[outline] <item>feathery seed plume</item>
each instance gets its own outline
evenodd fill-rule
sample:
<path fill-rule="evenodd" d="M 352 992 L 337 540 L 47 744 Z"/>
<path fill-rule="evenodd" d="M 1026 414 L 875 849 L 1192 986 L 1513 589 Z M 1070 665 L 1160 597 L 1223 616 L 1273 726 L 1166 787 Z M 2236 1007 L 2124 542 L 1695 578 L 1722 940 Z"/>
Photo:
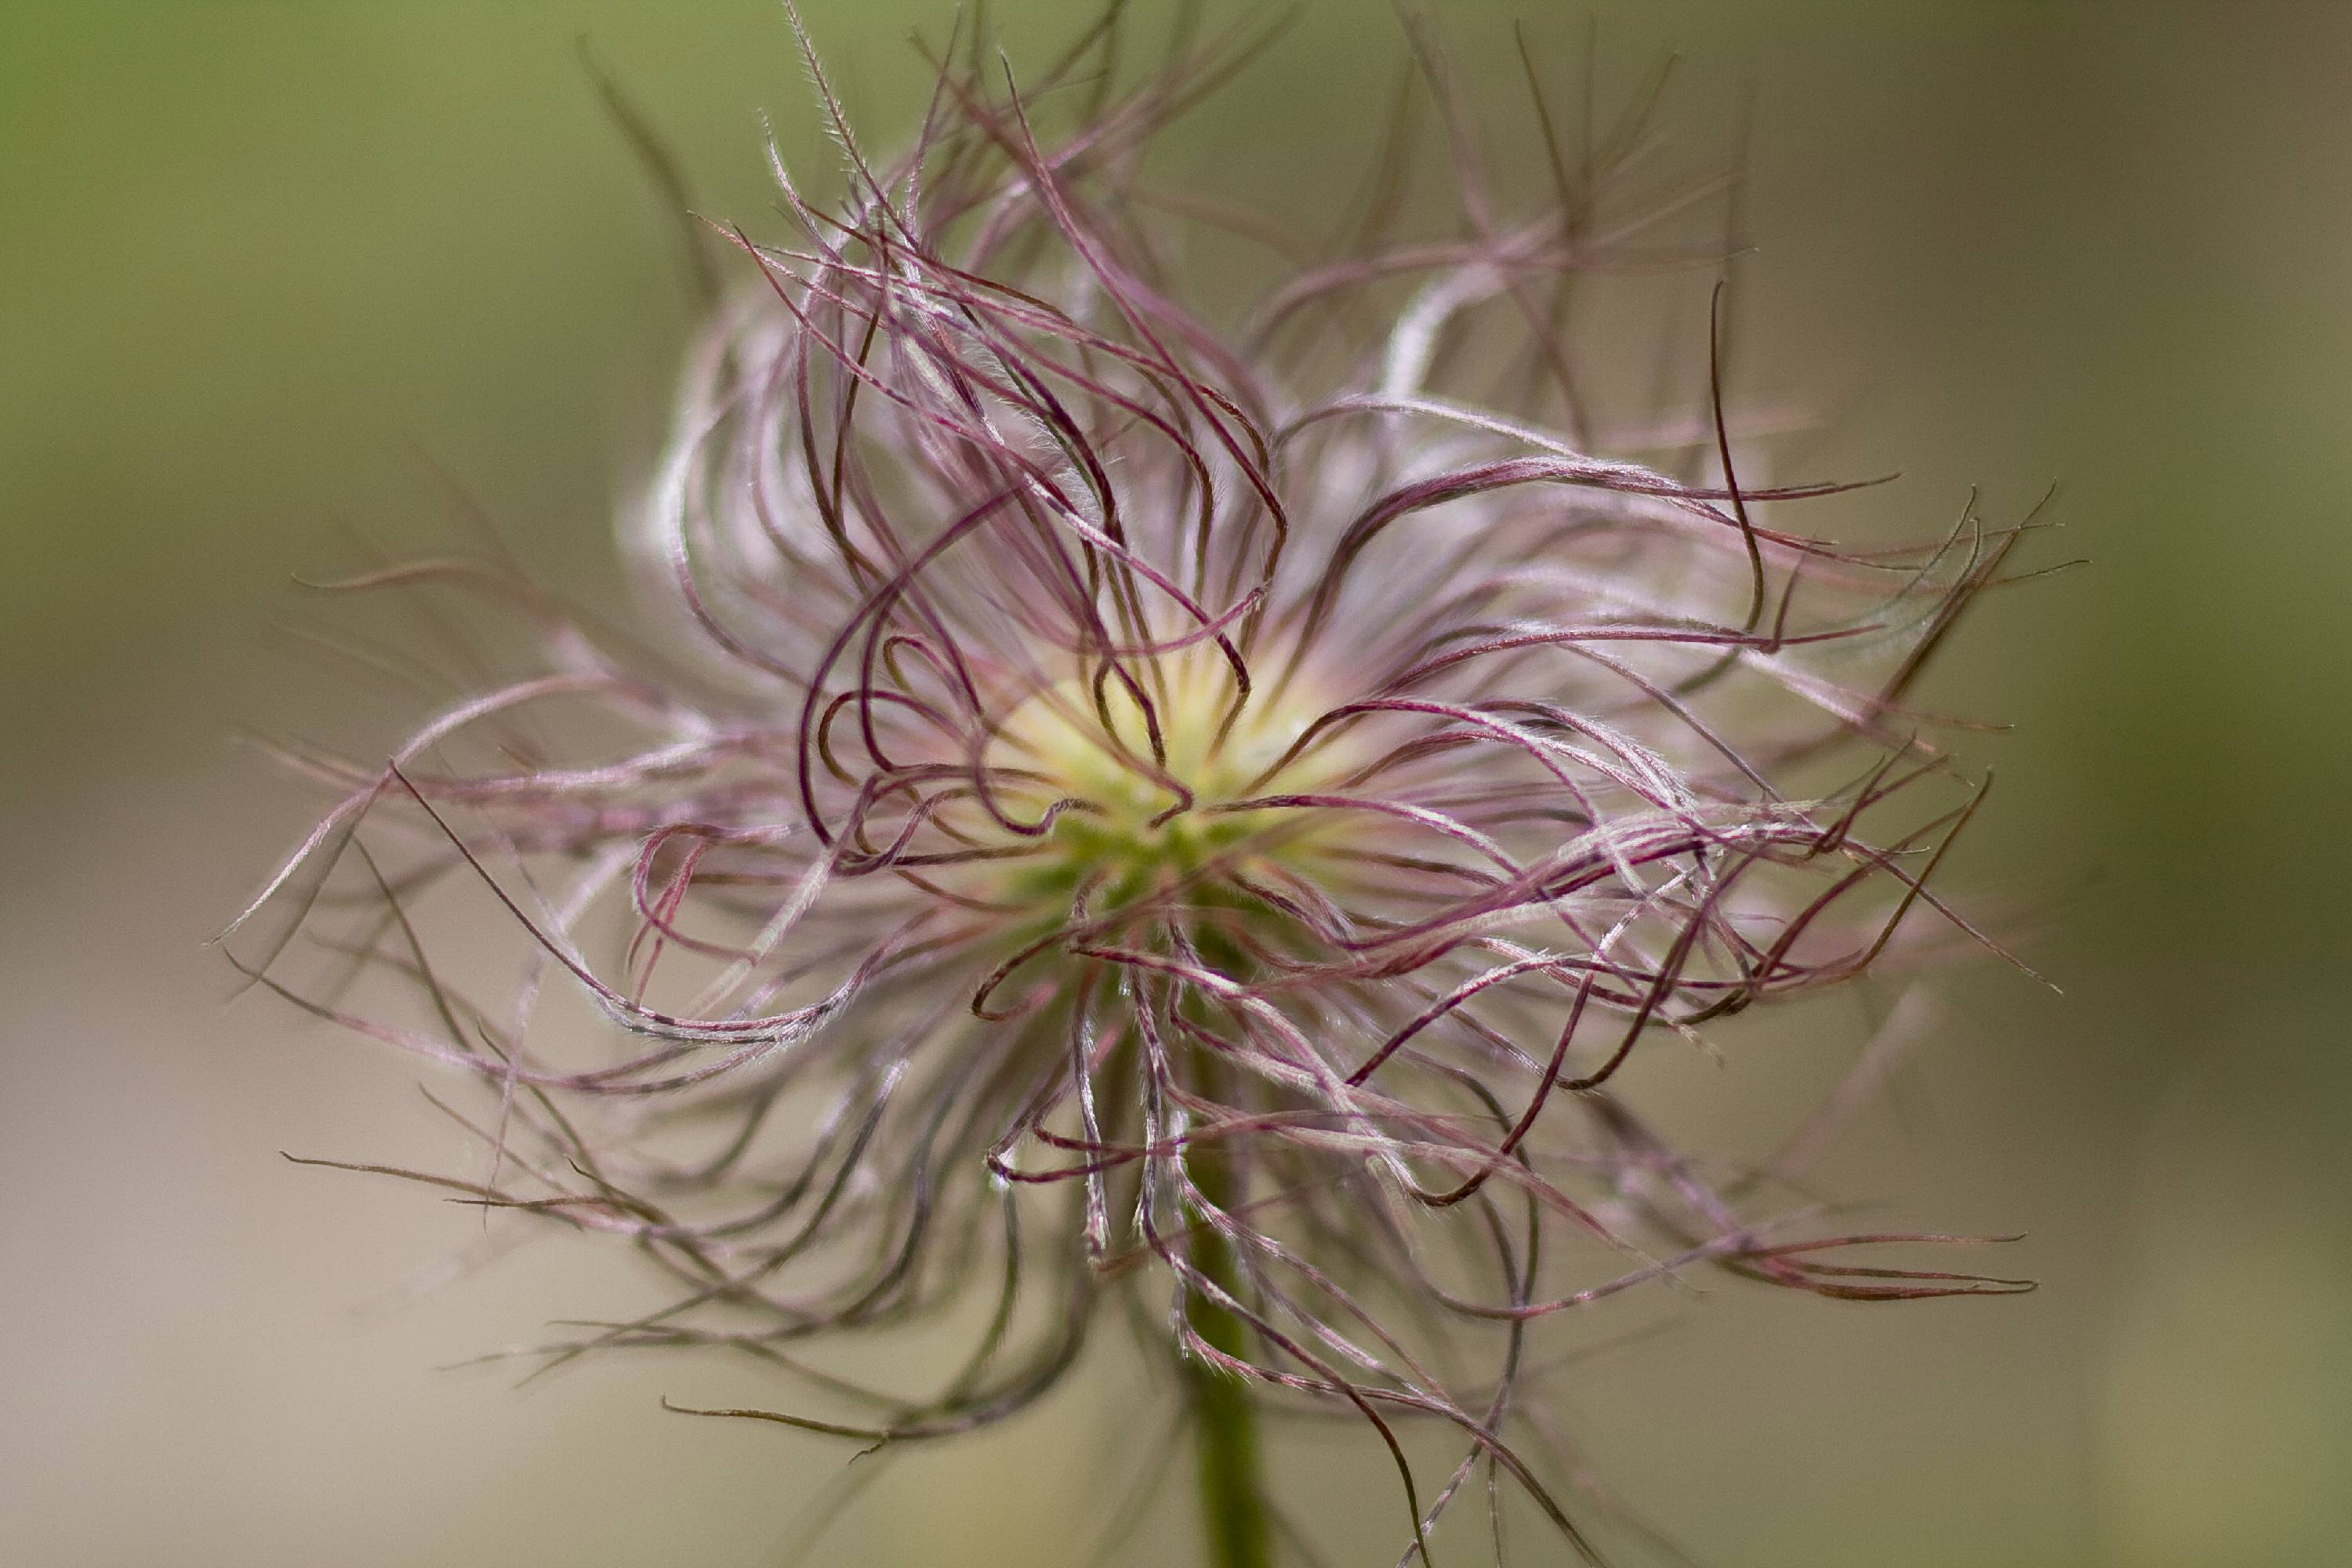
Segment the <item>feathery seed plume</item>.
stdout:
<path fill-rule="evenodd" d="M 500 1212 L 629 1241 L 675 1285 L 667 1305 L 543 1348 L 549 1362 L 614 1347 L 732 1347 L 851 1414 L 731 1410 L 871 1444 L 943 1436 L 1006 1418 L 1056 1386 L 1108 1308 L 1128 1301 L 1178 1372 L 1216 1563 L 1270 1563 L 1286 1536 L 1259 1470 L 1262 1410 L 1328 1405 L 1365 1422 L 1394 1462 L 1405 1560 L 1465 1489 L 1516 1490 L 1590 1555 L 1563 1439 L 1530 1387 L 1538 1325 L 1634 1287 L 1704 1268 L 1830 1297 L 1875 1299 L 2006 1290 L 2017 1282 L 1841 1260 L 1856 1245 L 1956 1237 L 1824 1234 L 1778 1169 L 1730 1170 L 1671 1149 L 1617 1090 L 1633 1052 L 1700 1047 L 1712 1019 L 1848 981 L 1969 930 L 1929 879 L 1980 795 L 1905 701 L 1915 677 L 2021 537 L 1970 516 L 1917 549 L 1843 548 L 1796 530 L 1803 501 L 1850 486 L 1743 484 L 1711 355 L 1687 410 L 1639 427 L 1571 328 L 1581 288 L 1611 273 L 1713 277 L 1724 247 L 1689 236 L 1722 182 L 1672 184 L 1651 168 L 1648 91 L 1611 135 L 1570 138 L 1529 69 L 1545 174 L 1524 212 L 1493 188 L 1465 104 L 1418 31 L 1419 93 L 1436 101 L 1461 222 L 1441 237 L 1399 237 L 1402 152 L 1391 150 L 1345 234 L 1325 244 L 1145 177 L 1150 142 L 1264 41 L 1182 36 L 1150 70 L 1125 69 L 1118 7 L 1026 83 L 973 35 L 946 55 L 911 151 L 874 162 L 806 55 L 849 176 L 829 206 L 775 163 L 787 235 L 715 229 L 738 286 L 691 353 L 667 450 L 627 538 L 652 599 L 625 631 L 572 613 L 491 555 L 383 570 L 348 586 L 483 594 L 536 642 L 530 668 L 473 685 L 379 763 L 295 753 L 336 803 L 258 900 L 282 938 L 249 972 L 308 1009 L 480 1080 L 480 1169 L 424 1177 Z M 807 1360 L 803 1342 L 948 1315 L 977 1296 L 993 1302 L 960 1366 L 919 1393 L 856 1387 Z M 298 930 L 416 999 L 406 1014 L 278 978 Z M 1237 321 L 1193 304 L 1186 257 L 1269 255 L 1276 279 Z M 478 993 L 477 936 L 444 934 L 458 894 L 494 910 L 516 938 L 506 980 Z M 1433 1474 L 1407 1461 L 1411 1432 L 1450 1432 L 1456 1460 Z M 563 987 L 595 1003 L 600 1029 L 553 1016 Z"/>

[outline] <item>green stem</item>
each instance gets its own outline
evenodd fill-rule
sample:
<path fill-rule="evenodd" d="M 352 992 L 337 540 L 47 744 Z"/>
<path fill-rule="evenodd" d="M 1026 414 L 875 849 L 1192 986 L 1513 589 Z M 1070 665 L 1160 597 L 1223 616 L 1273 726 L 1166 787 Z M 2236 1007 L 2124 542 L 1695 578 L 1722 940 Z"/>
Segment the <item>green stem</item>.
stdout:
<path fill-rule="evenodd" d="M 1260 1473 L 1260 1449 L 1252 1388 L 1244 1380 L 1188 1356 L 1181 1364 L 1195 1429 L 1200 1500 L 1213 1568 L 1272 1568 L 1270 1524 Z M 1231 1309 L 1197 1292 L 1189 1306 L 1189 1322 L 1201 1338 L 1219 1351 L 1236 1357 L 1245 1354 L 1245 1325 Z M 1238 1271 L 1231 1245 L 1223 1235 L 1204 1225 L 1193 1233 L 1190 1262 L 1202 1276 L 1239 1299 Z M 1223 1157 L 1197 1149 L 1187 1155 L 1188 1172 L 1206 1200 L 1224 1209 L 1236 1198 L 1235 1184 Z"/>
<path fill-rule="evenodd" d="M 1273 1568 L 1272 1520 L 1264 1487 L 1255 1386 L 1252 1382 L 1186 1355 L 1180 1365 L 1194 1427 L 1200 1500 L 1211 1568 Z M 1184 1155 L 1187 1174 L 1203 1203 L 1229 1215 L 1243 1209 L 1248 1199 L 1247 1169 L 1231 1143 L 1213 1140 L 1189 1145 Z M 1228 1237 L 1195 1214 L 1188 1260 L 1198 1274 L 1235 1300 L 1244 1300 L 1239 1259 Z M 1234 1310 L 1196 1289 L 1187 1306 L 1187 1321 L 1201 1340 L 1229 1357 L 1245 1358 L 1250 1351 L 1247 1324 Z M 1234 1087 L 1230 1065 L 1213 1049 L 1196 1047 L 1189 1062 L 1198 1093 L 1213 1103 L 1232 1103 Z M 1247 964 L 1240 950 L 1212 926 L 1199 933 L 1202 958 L 1222 973 L 1244 973 Z"/>

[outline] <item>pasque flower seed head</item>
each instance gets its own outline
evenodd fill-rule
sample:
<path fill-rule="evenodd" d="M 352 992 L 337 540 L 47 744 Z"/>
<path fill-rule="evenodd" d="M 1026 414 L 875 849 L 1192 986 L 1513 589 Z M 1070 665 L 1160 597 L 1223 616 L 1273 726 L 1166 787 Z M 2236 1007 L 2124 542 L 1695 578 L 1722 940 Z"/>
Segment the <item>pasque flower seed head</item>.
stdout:
<path fill-rule="evenodd" d="M 1146 147 L 1257 43 L 1184 38 L 1140 77 L 1121 65 L 1117 9 L 1033 82 L 979 44 L 949 50 L 914 147 L 894 164 L 870 160 L 808 56 L 848 171 L 846 195 L 822 205 L 777 163 L 786 236 L 712 227 L 740 285 L 690 354 L 671 439 L 627 539 L 649 595 L 620 631 L 569 613 L 495 557 L 422 563 L 352 584 L 487 591 L 534 640 L 528 668 L 470 687 L 379 763 L 296 754 L 337 802 L 257 902 L 418 999 L 404 1013 L 286 979 L 282 943 L 252 971 L 310 1009 L 480 1079 L 482 1169 L 434 1180 L 517 1218 L 625 1238 L 674 1283 L 666 1305 L 544 1348 L 732 1346 L 809 1384 L 825 1411 L 733 1411 L 874 1442 L 975 1429 L 1031 1405 L 1073 1365 L 1108 1303 L 1133 1301 L 1178 1368 L 1218 1562 L 1268 1562 L 1276 1536 L 1251 1419 L 1263 1407 L 1328 1405 L 1370 1424 L 1402 1476 L 1401 1550 L 1478 1475 L 1509 1479 L 1581 1550 L 1559 1434 L 1530 1381 L 1536 1326 L 1641 1283 L 1703 1268 L 1831 1297 L 1888 1298 L 2006 1289 L 2011 1281 L 1835 1263 L 1841 1245 L 1928 1237 L 1821 1236 L 1776 1172 L 1683 1156 L 1618 1091 L 1633 1052 L 1701 1046 L 1711 1019 L 1853 979 L 1966 927 L 1928 880 L 1979 794 L 1904 702 L 1917 672 L 2021 537 L 1970 517 L 1919 549 L 1841 548 L 1790 521 L 1835 487 L 1744 484 L 1709 354 L 1686 411 L 1638 426 L 1574 327 L 1591 280 L 1640 270 L 1710 279 L 1724 259 L 1687 222 L 1720 185 L 1665 184 L 1644 156 L 1646 103 L 1615 135 L 1570 143 L 1538 88 L 1539 200 L 1516 215 L 1484 167 L 1465 105 L 1421 37 L 1422 95 L 1437 101 L 1461 222 L 1440 237 L 1399 238 L 1395 179 L 1381 176 L 1338 240 L 1319 244 L 1148 177 Z M 832 1336 L 948 1316 L 975 1295 L 990 1300 L 967 1354 L 928 1388 L 855 1386 L 805 1359 Z M 1194 304 L 1193 271 L 1271 251 L 1279 275 L 1238 321 Z M 1431 1476 L 1407 1463 L 1406 1432 L 1449 1430 L 1459 1462 Z M 468 899 L 515 933 L 505 980 L 488 974 Z M 593 999 L 602 1031 L 561 1016 L 555 987 Z"/>

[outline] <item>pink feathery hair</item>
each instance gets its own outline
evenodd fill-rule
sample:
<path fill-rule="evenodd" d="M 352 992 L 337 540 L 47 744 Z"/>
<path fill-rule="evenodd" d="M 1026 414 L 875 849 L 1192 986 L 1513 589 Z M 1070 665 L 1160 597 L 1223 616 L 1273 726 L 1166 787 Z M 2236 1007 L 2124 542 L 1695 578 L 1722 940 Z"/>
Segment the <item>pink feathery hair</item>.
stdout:
<path fill-rule="evenodd" d="M 1398 237 L 1400 151 L 1335 242 L 1153 185 L 1142 171 L 1150 141 L 1264 44 L 1260 29 L 1177 42 L 1139 78 L 1118 57 L 1130 18 L 1118 5 L 1025 84 L 972 36 L 935 60 L 936 91 L 908 153 L 871 161 L 807 49 L 848 189 L 821 205 L 775 161 L 786 235 L 716 228 L 739 285 L 689 355 L 670 442 L 626 539 L 650 595 L 621 631 L 566 609 L 496 556 L 422 562 L 344 584 L 465 589 L 531 634 L 528 667 L 468 687 L 380 762 L 288 752 L 335 802 L 256 902 L 278 932 L 247 972 L 310 1012 L 479 1080 L 485 1172 L 418 1177 L 525 1220 L 624 1238 L 675 1284 L 668 1305 L 542 1348 L 549 1363 L 614 1347 L 730 1347 L 799 1378 L 840 1413 L 728 1410 L 867 1444 L 938 1437 L 998 1422 L 1056 1387 L 1109 1303 L 1144 1301 L 1196 1431 L 1213 1561 L 1271 1563 L 1285 1528 L 1258 1468 L 1257 1411 L 1284 1405 L 1352 1411 L 1393 1459 L 1407 1559 L 1467 1485 L 1508 1479 L 1588 1558 L 1562 1438 L 1530 1384 L 1539 1323 L 1692 1268 L 1860 1300 L 2011 1290 L 2019 1281 L 1839 1260 L 1856 1246 L 1966 1238 L 1818 1231 L 1789 1163 L 1739 1168 L 1672 1149 L 1618 1090 L 1628 1058 L 1754 1005 L 1836 985 L 1978 935 L 1929 881 L 1983 791 L 1940 749 L 1907 692 L 2025 531 L 1962 520 L 1916 549 L 1842 547 L 1798 530 L 1802 503 L 1853 485 L 1754 486 L 1738 477 L 1715 363 L 1678 418 L 1636 429 L 1570 326 L 1580 287 L 1600 273 L 1717 271 L 1723 246 L 1687 237 L 1724 183 L 1669 184 L 1643 163 L 1652 90 L 1609 137 L 1569 146 L 1534 89 L 1549 178 L 1524 212 L 1491 185 L 1464 101 L 1417 28 L 1422 81 L 1437 102 L 1461 222 L 1440 237 Z M 803 1360 L 803 1342 L 942 1316 L 977 1292 L 995 1300 L 968 1356 L 929 1390 L 866 1389 Z M 1189 254 L 1269 254 L 1277 277 L 1237 321 L 1190 304 Z M 421 1005 L 376 1006 L 279 976 L 302 930 Z M 467 889 L 512 931 L 502 959 L 436 910 Z M 1459 1462 L 1419 1475 L 1400 1433 L 1450 1431 Z M 550 981 L 593 1000 L 602 1027 L 557 1016 Z"/>

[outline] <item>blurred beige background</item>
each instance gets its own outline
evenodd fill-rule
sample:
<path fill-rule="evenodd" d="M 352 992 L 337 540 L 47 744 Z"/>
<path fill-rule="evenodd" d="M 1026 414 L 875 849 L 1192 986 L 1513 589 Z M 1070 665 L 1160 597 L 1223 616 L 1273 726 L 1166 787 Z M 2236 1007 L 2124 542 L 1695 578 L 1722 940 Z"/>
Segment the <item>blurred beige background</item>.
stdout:
<path fill-rule="evenodd" d="M 766 1 L 11 4 L 0 20 L 0 1559 L 30 1564 L 778 1564 L 847 1458 L 816 1438 L 664 1415 L 656 1396 L 747 1403 L 736 1368 L 608 1362 L 518 1394 L 509 1374 L 434 1368 L 521 1339 L 608 1283 L 600 1260 L 542 1246 L 405 1307 L 386 1303 L 480 1233 L 476 1218 L 394 1186 L 284 1165 L 278 1150 L 434 1163 L 466 1156 L 418 1100 L 414 1068 L 232 991 L 226 964 L 201 947 L 305 822 L 306 796 L 231 741 L 237 728 L 384 735 L 373 710 L 265 630 L 297 605 L 289 574 L 349 563 L 353 534 L 418 547 L 452 527 L 421 451 L 475 490 L 553 580 L 604 592 L 613 498 L 640 472 L 688 317 L 668 226 L 577 64 L 583 36 L 668 135 L 714 214 L 765 215 L 754 110 L 771 109 L 803 167 L 824 166 L 786 30 Z M 1988 968 L 1947 985 L 1937 1034 L 1832 1162 L 1834 1184 L 1917 1224 L 2031 1233 L 2001 1260 L 2045 1281 L 2032 1298 L 1874 1309 L 1716 1289 L 1668 1334 L 1591 1361 L 1568 1410 L 1611 1483 L 1709 1564 L 2331 1564 L 2352 1551 L 2352 1065 L 2344 1050 L 2352 759 L 2352 12 L 2327 5 L 1679 3 L 1575 7 L 1518 5 L 1564 80 L 1597 14 L 1602 84 L 1626 91 L 1662 47 L 1688 55 L 1669 119 L 1703 152 L 1753 90 L 1757 129 L 1741 381 L 1822 414 L 1796 453 L 1808 472 L 1906 472 L 1890 502 L 1915 526 L 1950 516 L 1971 483 L 2002 518 L 2062 479 L 2063 553 L 2098 564 L 1993 604 L 1934 695 L 2020 727 L 1973 748 L 2002 778 L 1958 875 L 2043 899 L 2031 949 L 2066 998 Z M 885 1469 L 811 1557 L 815 1563 L 1077 1564 L 1141 1427 L 1102 1373 L 997 1437 Z M 1359 163 L 1398 35 L 1374 0 L 1310 0 L 1296 30 L 1170 146 L 1171 167 L 1238 177 L 1263 202 Z M 871 136 L 905 126 L 923 83 L 901 37 L 947 27 L 946 0 L 803 0 Z M 1665 1069 L 1651 1087 L 1722 1139 L 1834 1071 L 1839 1047 L 1763 1031 L 1720 1072 Z M 1385 1480 L 1318 1458 L 1295 1478 L 1347 1564 L 1393 1561 Z M 1441 6 L 1471 82 L 1515 93 L 1507 7 Z M 1055 39 L 1084 0 L 1002 5 L 1014 53 Z M 1120 1560 L 1187 1563 L 1181 1505 Z"/>

